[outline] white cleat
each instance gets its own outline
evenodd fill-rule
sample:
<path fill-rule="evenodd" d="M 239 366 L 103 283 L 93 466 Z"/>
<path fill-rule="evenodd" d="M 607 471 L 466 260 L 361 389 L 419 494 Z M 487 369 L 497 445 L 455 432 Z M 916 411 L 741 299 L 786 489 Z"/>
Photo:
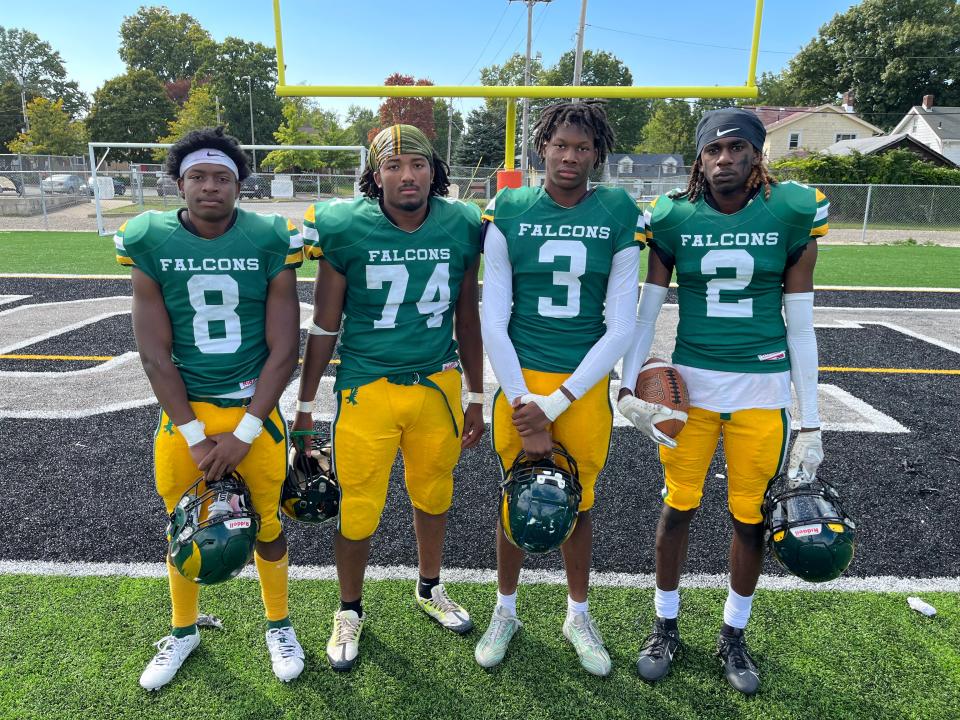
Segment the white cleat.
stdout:
<path fill-rule="evenodd" d="M 200 642 L 200 632 L 196 631 L 191 634 L 181 638 L 170 635 L 164 637 L 155 644 L 158 649 L 157 653 L 144 670 L 140 677 L 139 682 L 142 687 L 149 691 L 157 690 L 170 682 L 174 677 L 185 660 Z"/>
<path fill-rule="evenodd" d="M 272 664 L 273 672 L 280 681 L 289 682 L 297 678 L 303 672 L 305 655 L 297 639 L 293 626 L 280 627 L 266 630 L 266 641 Z"/>
<path fill-rule="evenodd" d="M 344 610 L 335 612 L 333 632 L 327 644 L 326 651 L 328 659 L 334 670 L 345 671 L 352 669 L 358 656 L 359 650 L 359 640 L 366 615 L 360 617 L 354 610 Z"/>

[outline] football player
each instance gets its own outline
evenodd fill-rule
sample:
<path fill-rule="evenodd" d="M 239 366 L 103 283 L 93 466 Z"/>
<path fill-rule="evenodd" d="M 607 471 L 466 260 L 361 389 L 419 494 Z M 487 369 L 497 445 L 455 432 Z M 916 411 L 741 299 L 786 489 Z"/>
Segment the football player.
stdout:
<path fill-rule="evenodd" d="M 420 577 L 414 594 L 417 605 L 442 626 L 461 635 L 473 628 L 469 613 L 450 598 L 440 579 L 441 556 L 453 487 L 453 471 L 462 449 L 474 446 L 483 434 L 482 355 L 478 305 L 480 211 L 475 205 L 445 198 L 449 185 L 447 168 L 419 128 L 397 124 L 381 130 L 371 142 L 368 167 L 360 181 L 363 199 L 317 203 L 306 211 L 304 230 L 307 256 L 318 261 L 313 322 L 304 355 L 295 430 L 310 430 L 318 385 L 340 334 L 339 363 L 333 388 L 338 410 L 332 425 L 333 464 L 341 495 L 334 545 L 341 599 L 326 652 L 333 669 L 350 670 L 356 662 L 363 623 L 362 587 L 371 541 L 385 504 L 391 468 L 399 448 L 403 456 L 406 486 L 413 508 Z M 461 367 L 469 389 L 466 413 L 461 402 Z"/>
<path fill-rule="evenodd" d="M 821 191 L 791 182 L 777 183 L 767 171 L 762 152 L 766 130 L 756 115 L 743 109 L 729 108 L 705 113 L 697 128 L 697 158 L 685 193 L 659 197 L 648 213 L 648 272 L 641 291 L 635 343 L 625 358 L 619 409 L 639 429 L 658 443 L 665 481 L 664 502 L 656 533 L 656 619 L 638 659 L 638 673 L 651 682 L 664 677 L 681 642 L 677 624 L 679 574 L 686 555 L 690 522 L 701 500 L 705 476 L 722 434 L 727 467 L 729 508 L 734 530 L 730 550 L 729 588 L 717 648 L 728 682 L 743 694 L 754 694 L 759 688 L 759 673 L 743 639 L 763 559 L 762 501 L 769 482 L 781 472 L 790 438 L 791 379 L 799 399 L 802 427 L 790 453 L 789 474 L 813 476 L 823 458 L 817 400 L 818 355 L 813 326 L 813 275 L 817 254 L 817 238 L 827 234 L 828 203 Z M 679 323 L 673 360 L 688 388 L 691 406 L 686 424 L 674 441 L 656 430 L 653 424 L 671 415 L 669 409 L 634 398 L 632 391 L 653 339 L 654 326 L 674 270 L 678 282 Z"/>
<path fill-rule="evenodd" d="M 577 462 L 582 493 L 575 530 L 561 547 L 568 584 L 567 614 L 563 629 L 588 673 L 604 676 L 610 672 L 611 660 L 587 606 L 595 482 L 606 461 L 613 424 L 608 385 L 610 371 L 629 346 L 635 318 L 639 257 L 643 236 L 643 218 L 633 200 L 621 189 L 588 186 L 589 173 L 602 165 L 613 144 L 613 135 L 600 101 L 554 104 L 543 110 L 534 128 L 533 142 L 546 167 L 544 186 L 502 190 L 486 209 L 484 243 L 485 265 L 482 322 L 484 344 L 500 387 L 494 402 L 492 434 L 502 470 L 510 468 L 522 448 L 530 459 L 548 456 L 557 440 Z M 516 611 L 516 593 L 524 552 L 506 539 L 499 518 L 497 536 L 498 596 L 491 623 L 475 649 L 475 660 L 486 668 L 500 663 L 519 624 Z"/>
<path fill-rule="evenodd" d="M 245 479 L 260 522 L 255 558 L 268 624 L 266 639 L 275 675 L 286 682 L 302 673 L 304 656 L 288 616 L 288 561 L 286 540 L 276 514 L 286 470 L 286 425 L 279 413 L 278 400 L 297 363 L 299 308 L 294 270 L 302 263 L 302 238 L 291 222 L 277 215 L 261 215 L 235 207 L 241 181 L 249 175 L 248 163 L 235 138 L 225 135 L 222 128 L 208 128 L 188 133 L 169 150 L 164 169 L 175 180 L 187 207 L 166 212 L 146 212 L 122 225 L 115 238 L 118 263 L 132 268 L 133 328 L 144 369 L 162 408 L 154 445 L 156 487 L 169 513 L 200 474 L 210 481 L 237 470 Z M 159 651 L 143 672 L 139 683 L 149 691 L 167 684 L 199 641 L 197 627 L 199 586 L 180 574 L 168 560 L 173 632 L 158 642 Z"/>

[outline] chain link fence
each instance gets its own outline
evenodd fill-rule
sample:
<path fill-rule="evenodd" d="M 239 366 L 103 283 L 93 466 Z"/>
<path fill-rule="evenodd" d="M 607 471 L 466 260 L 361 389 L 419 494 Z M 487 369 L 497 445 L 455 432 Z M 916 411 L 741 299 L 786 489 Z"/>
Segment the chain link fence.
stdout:
<path fill-rule="evenodd" d="M 168 210 L 183 205 L 176 183 L 164 174 L 160 165 L 141 165 L 122 170 L 99 170 L 97 188 L 92 187 L 89 171 L 68 170 L 70 158 L 62 158 L 0 155 L 0 231 L 22 230 L 97 231 L 94 192 L 99 191 L 105 231 L 113 232 L 126 220 L 146 210 Z M 848 243 L 926 243 L 960 245 L 960 186 L 818 184 L 830 201 L 830 231 L 826 241 Z M 309 204 L 322 200 L 355 197 L 358 185 L 358 172 L 281 174 L 259 173 L 242 182 L 239 203 L 256 211 L 280 213 L 299 224 Z M 450 173 L 451 194 L 482 205 L 496 193 L 496 167 L 453 166 Z M 648 178 L 614 178 L 590 183 L 621 188 L 644 205 L 660 194 L 688 184 L 687 168 L 677 168 L 677 173 Z M 530 184 L 542 184 L 542 173 L 531 172 Z M 23 158 L 16 168 L 10 168 L 10 158 Z"/>

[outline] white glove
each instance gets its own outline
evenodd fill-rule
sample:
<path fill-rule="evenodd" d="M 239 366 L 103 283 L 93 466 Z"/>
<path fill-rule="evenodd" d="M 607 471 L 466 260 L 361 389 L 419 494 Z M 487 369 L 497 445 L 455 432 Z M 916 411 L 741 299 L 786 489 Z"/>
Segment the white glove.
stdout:
<path fill-rule="evenodd" d="M 686 414 L 681 411 L 676 411 L 659 404 L 650 403 L 632 395 L 626 395 L 618 401 L 617 407 L 621 414 L 625 417 L 642 433 L 655 442 L 671 449 L 677 447 L 677 442 L 656 428 L 655 424 L 667 419 L 676 418 L 686 421 Z"/>
<path fill-rule="evenodd" d="M 817 471 L 824 458 L 821 435 L 821 431 L 799 432 L 793 444 L 790 455 L 788 469 L 788 479 L 797 479 L 802 470 L 807 481 L 812 481 L 815 477 Z"/>
<path fill-rule="evenodd" d="M 571 402 L 562 391 L 558 389 L 548 396 L 539 395 L 530 393 L 523 395 L 520 399 L 522 404 L 532 403 L 536 405 L 541 409 L 548 420 L 552 422 L 570 406 Z"/>

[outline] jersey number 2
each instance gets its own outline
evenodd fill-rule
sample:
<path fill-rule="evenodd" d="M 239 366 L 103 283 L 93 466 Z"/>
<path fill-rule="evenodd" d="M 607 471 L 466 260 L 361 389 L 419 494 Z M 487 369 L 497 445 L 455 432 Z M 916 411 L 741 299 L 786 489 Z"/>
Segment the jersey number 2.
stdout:
<path fill-rule="evenodd" d="M 746 250 L 710 250 L 701 259 L 701 272 L 704 276 L 717 274 L 718 269 L 734 269 L 736 274 L 733 278 L 716 278 L 706 282 L 706 316 L 711 317 L 740 318 L 753 316 L 752 308 L 753 298 L 745 298 L 734 301 L 721 301 L 720 291 L 742 291 L 750 284 L 754 270 L 754 259 Z"/>

